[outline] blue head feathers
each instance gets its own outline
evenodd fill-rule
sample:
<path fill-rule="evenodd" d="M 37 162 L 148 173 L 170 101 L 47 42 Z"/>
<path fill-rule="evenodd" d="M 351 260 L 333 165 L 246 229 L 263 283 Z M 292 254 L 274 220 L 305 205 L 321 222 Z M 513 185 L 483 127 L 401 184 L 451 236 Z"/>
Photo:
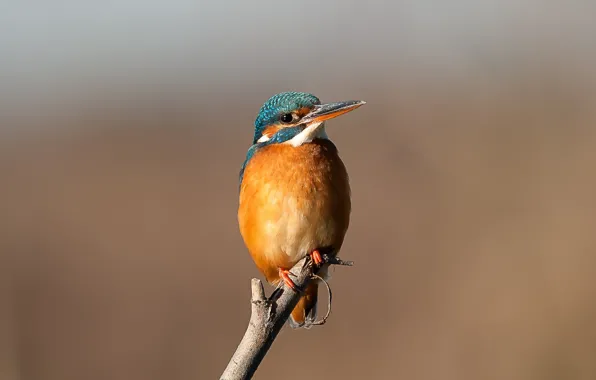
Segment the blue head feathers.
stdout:
<path fill-rule="evenodd" d="M 320 100 L 312 94 L 299 92 L 284 92 L 275 95 L 265 102 L 261 108 L 254 125 L 255 127 L 253 144 L 256 144 L 260 137 L 262 137 L 263 132 L 266 127 L 280 122 L 281 116 L 301 108 L 307 108 L 311 109 L 316 105 L 321 104 Z"/>
<path fill-rule="evenodd" d="M 244 171 L 247 164 L 259 149 L 272 144 L 280 144 L 299 136 L 299 138 L 291 144 L 296 147 L 305 143 L 309 143 L 318 138 L 327 139 L 324 128 L 325 121 L 347 113 L 363 105 L 365 101 L 353 100 L 321 104 L 320 100 L 312 94 L 299 92 L 284 92 L 275 95 L 264 103 L 255 121 L 255 127 L 253 139 L 253 144 L 248 151 L 240 172 L 240 183 L 242 183 Z"/>
<path fill-rule="evenodd" d="M 268 141 L 259 143 L 258 141 L 263 135 L 264 130 L 268 126 L 280 123 L 282 115 L 304 108 L 312 109 L 316 105 L 321 104 L 320 100 L 312 94 L 300 92 L 283 92 L 273 96 L 264 103 L 259 112 L 254 124 L 255 128 L 253 140 L 253 144 L 249 149 L 245 160 L 241 169 L 239 179 L 241 184 L 245 167 L 248 162 L 259 148 L 272 144 L 288 141 L 303 130 L 306 126 L 298 126 L 285 128 L 279 131 Z"/>

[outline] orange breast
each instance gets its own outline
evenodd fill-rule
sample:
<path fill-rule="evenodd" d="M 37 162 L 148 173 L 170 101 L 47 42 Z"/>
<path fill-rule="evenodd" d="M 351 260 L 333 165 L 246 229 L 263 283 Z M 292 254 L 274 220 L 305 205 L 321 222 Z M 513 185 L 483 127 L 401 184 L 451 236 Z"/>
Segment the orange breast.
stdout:
<path fill-rule="evenodd" d="M 350 208 L 350 191 L 347 173 L 334 145 L 329 140 L 317 140 L 296 148 L 286 144 L 273 144 L 260 149 L 247 164 L 241 186 L 238 216 L 241 234 L 247 247 L 257 266 L 270 282 L 278 281 L 278 268 L 289 269 L 297 262 L 315 249 L 332 246 L 336 252 L 340 249 L 349 224 Z"/>

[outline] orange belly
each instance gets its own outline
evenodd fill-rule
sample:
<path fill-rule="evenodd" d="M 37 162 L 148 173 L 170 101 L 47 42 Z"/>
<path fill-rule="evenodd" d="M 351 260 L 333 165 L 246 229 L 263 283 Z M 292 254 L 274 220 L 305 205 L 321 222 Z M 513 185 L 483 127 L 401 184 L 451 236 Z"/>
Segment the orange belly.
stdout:
<path fill-rule="evenodd" d="M 238 215 L 241 235 L 255 263 L 270 283 L 279 282 L 279 268 L 289 269 L 313 250 L 331 246 L 334 252 L 339 251 L 349 224 L 350 208 L 350 191 L 347 173 L 334 145 L 329 140 L 316 140 L 311 143 L 296 147 L 285 144 L 275 144 L 264 147 L 257 151 L 246 166 L 240 190 L 240 199 Z"/>

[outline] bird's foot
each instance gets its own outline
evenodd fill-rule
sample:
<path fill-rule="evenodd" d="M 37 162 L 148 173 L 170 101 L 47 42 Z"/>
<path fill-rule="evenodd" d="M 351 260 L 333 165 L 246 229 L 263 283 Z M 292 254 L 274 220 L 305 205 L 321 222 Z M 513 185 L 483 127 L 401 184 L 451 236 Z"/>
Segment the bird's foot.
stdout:
<path fill-rule="evenodd" d="M 290 270 L 280 268 L 279 271 L 280 278 L 282 279 L 286 286 L 287 286 L 291 289 L 297 292 L 299 292 L 299 290 L 297 286 L 294 282 L 290 277 L 291 273 Z"/>
<path fill-rule="evenodd" d="M 323 264 L 325 261 L 319 250 L 313 250 L 309 255 L 310 258 L 315 265 L 315 266 L 319 266 Z"/>

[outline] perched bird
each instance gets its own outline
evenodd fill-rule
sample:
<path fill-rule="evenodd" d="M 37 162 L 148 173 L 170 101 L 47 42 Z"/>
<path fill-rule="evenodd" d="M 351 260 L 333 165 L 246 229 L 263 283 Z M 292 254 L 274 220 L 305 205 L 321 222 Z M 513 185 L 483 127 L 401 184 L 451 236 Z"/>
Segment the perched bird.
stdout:
<path fill-rule="evenodd" d="M 350 190 L 348 174 L 335 146 L 328 137 L 325 130 L 325 121 L 356 109 L 366 103 L 362 101 L 351 101 L 323 104 L 312 94 L 297 92 L 285 92 L 273 96 L 264 103 L 256 119 L 253 144 L 249 149 L 240 173 L 240 188 L 238 218 L 241 235 L 257 267 L 271 284 L 279 286 L 282 279 L 291 289 L 298 290 L 289 275 L 289 270 L 299 261 L 307 255 L 318 265 L 322 263 L 321 253 L 337 254 L 341 247 L 348 227 L 351 209 Z M 315 320 L 318 291 L 318 281 L 312 281 L 306 289 L 291 315 L 291 326 L 298 327 L 311 324 Z M 319 273 L 323 278 L 327 273 L 327 266 L 323 265 Z"/>

